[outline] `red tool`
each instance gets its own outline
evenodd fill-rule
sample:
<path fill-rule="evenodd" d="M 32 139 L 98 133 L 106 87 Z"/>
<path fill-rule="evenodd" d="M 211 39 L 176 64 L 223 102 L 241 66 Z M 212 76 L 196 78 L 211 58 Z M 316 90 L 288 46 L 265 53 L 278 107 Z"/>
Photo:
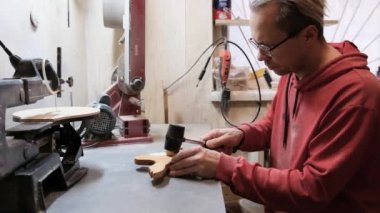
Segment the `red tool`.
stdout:
<path fill-rule="evenodd" d="M 229 74 L 231 62 L 231 53 L 227 48 L 220 50 L 220 67 L 221 83 L 222 87 L 224 87 L 226 86 Z"/>

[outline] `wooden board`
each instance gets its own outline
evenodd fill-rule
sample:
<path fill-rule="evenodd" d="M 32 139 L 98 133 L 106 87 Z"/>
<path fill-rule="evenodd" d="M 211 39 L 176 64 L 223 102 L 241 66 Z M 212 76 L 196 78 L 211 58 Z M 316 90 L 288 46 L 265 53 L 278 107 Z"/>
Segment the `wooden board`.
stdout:
<path fill-rule="evenodd" d="M 13 113 L 13 120 L 19 122 L 54 122 L 66 120 L 71 119 L 78 119 L 98 115 L 100 112 L 100 110 L 96 108 L 88 107 L 51 107 L 47 108 L 43 108 L 33 109 L 24 110 Z"/>
<path fill-rule="evenodd" d="M 249 19 L 238 19 L 224 20 L 218 19 L 213 22 L 215 22 L 215 26 L 249 26 Z M 324 23 L 325 26 L 330 26 L 334 25 L 338 23 L 338 20 L 326 20 L 325 18 Z"/>
<path fill-rule="evenodd" d="M 159 179 L 163 178 L 166 174 L 168 169 L 168 165 L 171 161 L 172 157 L 168 156 L 164 153 L 152 153 L 154 154 L 150 154 L 140 155 L 135 157 L 135 164 L 140 165 L 151 165 L 147 168 L 149 168 L 149 172 L 150 176 L 154 179 Z"/>

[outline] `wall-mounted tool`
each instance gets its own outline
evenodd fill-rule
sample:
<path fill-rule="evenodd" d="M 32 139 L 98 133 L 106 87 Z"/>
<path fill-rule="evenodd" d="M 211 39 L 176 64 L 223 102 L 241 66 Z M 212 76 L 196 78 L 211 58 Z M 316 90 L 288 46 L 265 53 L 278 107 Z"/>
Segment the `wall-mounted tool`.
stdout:
<path fill-rule="evenodd" d="M 229 75 L 231 64 L 231 53 L 228 49 L 226 44 L 225 47 L 225 48 L 220 51 L 220 61 L 219 72 L 221 77 L 221 81 L 222 87 L 226 87 Z"/>
<path fill-rule="evenodd" d="M 221 97 L 221 106 L 222 114 L 226 112 L 229 108 L 230 94 L 231 93 L 229 88 L 227 88 L 227 83 L 228 81 L 231 64 L 231 53 L 228 48 L 227 44 L 228 44 L 226 40 L 224 44 L 224 50 L 223 48 L 220 52 L 220 60 L 219 73 L 221 81 L 222 90 Z"/>

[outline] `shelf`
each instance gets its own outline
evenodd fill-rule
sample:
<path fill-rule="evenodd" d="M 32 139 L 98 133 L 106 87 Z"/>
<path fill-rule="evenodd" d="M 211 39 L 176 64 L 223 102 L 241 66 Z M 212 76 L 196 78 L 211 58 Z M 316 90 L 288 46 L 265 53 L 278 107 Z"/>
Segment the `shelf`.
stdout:
<path fill-rule="evenodd" d="M 324 25 L 326 26 L 330 26 L 334 25 L 338 23 L 338 20 L 324 20 Z"/>
<path fill-rule="evenodd" d="M 247 19 L 241 19 L 225 20 L 224 20 L 219 19 L 215 20 L 215 26 L 249 26 L 249 20 Z"/>
<path fill-rule="evenodd" d="M 230 101 L 258 101 L 259 99 L 259 95 L 257 90 L 248 90 L 244 91 L 231 91 L 231 97 Z M 262 89 L 261 92 L 261 97 L 262 101 L 272 101 L 276 93 L 276 91 L 271 89 Z M 210 100 L 213 102 L 220 102 L 221 98 L 221 91 L 212 91 L 210 95 Z"/>
<path fill-rule="evenodd" d="M 215 22 L 215 26 L 249 26 L 249 20 L 247 19 L 240 19 L 224 20 L 218 19 L 213 22 Z M 339 22 L 336 20 L 326 20 L 328 19 L 324 20 L 324 25 L 327 26 L 331 26 L 336 24 Z"/>

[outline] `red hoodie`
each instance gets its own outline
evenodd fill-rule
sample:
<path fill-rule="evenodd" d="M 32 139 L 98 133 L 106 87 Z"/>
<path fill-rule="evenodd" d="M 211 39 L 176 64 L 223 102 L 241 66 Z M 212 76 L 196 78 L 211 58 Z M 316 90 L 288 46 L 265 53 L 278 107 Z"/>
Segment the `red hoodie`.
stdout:
<path fill-rule="evenodd" d="M 231 187 L 234 192 L 251 200 L 265 205 L 267 212 L 277 211 L 296 212 L 380 212 L 380 85 L 372 73 L 367 69 L 367 56 L 359 52 L 355 46 L 349 42 L 330 44 L 343 53 L 340 57 L 332 61 L 321 70 L 298 81 L 294 75 L 283 76 L 279 83 L 278 91 L 271 108 L 261 120 L 252 124 L 244 124 L 239 127 L 245 132 L 245 139 L 241 151 L 254 151 L 270 149 L 270 160 L 271 168 L 265 168 L 256 163 L 250 163 L 241 157 L 234 157 L 223 154 L 218 164 L 216 177 Z M 288 86 L 288 96 L 284 93 Z M 288 122 L 284 121 L 287 114 Z M 289 107 L 284 107 L 287 101 Z"/>

